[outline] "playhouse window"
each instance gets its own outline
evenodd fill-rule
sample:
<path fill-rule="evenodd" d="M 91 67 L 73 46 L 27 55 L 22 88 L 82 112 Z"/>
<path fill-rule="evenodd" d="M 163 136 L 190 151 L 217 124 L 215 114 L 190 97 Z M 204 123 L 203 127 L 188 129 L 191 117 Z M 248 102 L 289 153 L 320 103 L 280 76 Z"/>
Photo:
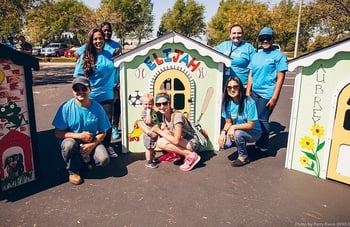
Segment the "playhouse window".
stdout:
<path fill-rule="evenodd" d="M 177 93 L 179 94 L 174 94 L 173 104 L 175 109 L 179 110 L 183 110 L 185 107 L 185 95 L 183 94 L 181 94 Z"/>
<path fill-rule="evenodd" d="M 180 80 L 176 78 L 174 80 L 174 90 L 185 90 L 185 88 L 181 80 Z"/>
<path fill-rule="evenodd" d="M 344 129 L 349 130 L 350 130 L 350 110 L 347 110 L 345 113 L 344 121 L 343 125 Z"/>

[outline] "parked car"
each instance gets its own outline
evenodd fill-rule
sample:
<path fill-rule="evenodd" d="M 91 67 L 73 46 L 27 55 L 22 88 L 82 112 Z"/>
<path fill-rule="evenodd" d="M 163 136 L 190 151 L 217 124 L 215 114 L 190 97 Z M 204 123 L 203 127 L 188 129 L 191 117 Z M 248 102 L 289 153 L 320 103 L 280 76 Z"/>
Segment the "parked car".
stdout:
<path fill-rule="evenodd" d="M 39 56 L 42 48 L 41 46 L 34 46 L 32 49 L 32 55 L 37 56 Z"/>
<path fill-rule="evenodd" d="M 74 56 L 74 52 L 80 47 L 73 47 L 65 51 L 64 52 L 64 56 L 67 57 L 73 57 Z"/>
<path fill-rule="evenodd" d="M 41 55 L 44 56 L 62 56 L 64 55 L 64 51 L 68 50 L 68 46 L 64 43 L 51 43 L 41 49 Z"/>

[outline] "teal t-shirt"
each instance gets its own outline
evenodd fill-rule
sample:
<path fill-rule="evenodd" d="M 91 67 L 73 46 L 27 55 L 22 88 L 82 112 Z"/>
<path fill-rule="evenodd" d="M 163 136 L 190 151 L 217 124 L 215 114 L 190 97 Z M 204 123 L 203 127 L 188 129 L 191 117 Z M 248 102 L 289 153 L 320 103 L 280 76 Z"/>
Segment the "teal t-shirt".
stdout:
<path fill-rule="evenodd" d="M 246 123 L 251 121 L 255 121 L 254 129 L 261 131 L 261 127 L 259 122 L 258 119 L 258 115 L 256 105 L 254 100 L 250 97 L 246 97 L 244 101 L 244 109 L 242 113 L 238 115 L 238 111 L 239 105 L 234 102 L 231 100 L 223 106 L 221 116 L 226 119 L 231 119 L 233 124 L 241 124 Z"/>
<path fill-rule="evenodd" d="M 277 80 L 277 73 L 287 71 L 288 69 L 287 57 L 284 53 L 278 50 L 272 50 L 264 51 L 264 50 L 259 52 L 254 55 L 252 60 L 248 67 L 248 68 L 252 70 L 252 82 L 253 80 L 252 90 L 265 99 L 270 99 L 273 95 L 275 88 Z"/>

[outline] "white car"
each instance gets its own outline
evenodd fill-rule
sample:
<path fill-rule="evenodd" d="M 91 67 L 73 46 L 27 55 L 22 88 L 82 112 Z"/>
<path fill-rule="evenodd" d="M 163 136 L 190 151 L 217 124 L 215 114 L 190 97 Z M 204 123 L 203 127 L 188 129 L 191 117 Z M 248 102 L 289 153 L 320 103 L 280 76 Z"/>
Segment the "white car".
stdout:
<path fill-rule="evenodd" d="M 62 56 L 64 55 L 64 51 L 68 49 L 68 46 L 64 43 L 51 43 L 41 49 L 41 53 L 39 53 L 43 56 L 55 56 L 57 57 Z"/>

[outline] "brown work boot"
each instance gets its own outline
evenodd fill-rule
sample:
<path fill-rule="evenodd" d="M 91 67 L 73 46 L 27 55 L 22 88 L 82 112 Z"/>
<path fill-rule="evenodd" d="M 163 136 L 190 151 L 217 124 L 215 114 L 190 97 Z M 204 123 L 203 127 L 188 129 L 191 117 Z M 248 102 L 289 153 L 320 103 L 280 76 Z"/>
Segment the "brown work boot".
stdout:
<path fill-rule="evenodd" d="M 78 185 L 82 183 L 82 179 L 78 173 L 70 173 L 69 177 L 69 181 L 71 184 Z"/>

